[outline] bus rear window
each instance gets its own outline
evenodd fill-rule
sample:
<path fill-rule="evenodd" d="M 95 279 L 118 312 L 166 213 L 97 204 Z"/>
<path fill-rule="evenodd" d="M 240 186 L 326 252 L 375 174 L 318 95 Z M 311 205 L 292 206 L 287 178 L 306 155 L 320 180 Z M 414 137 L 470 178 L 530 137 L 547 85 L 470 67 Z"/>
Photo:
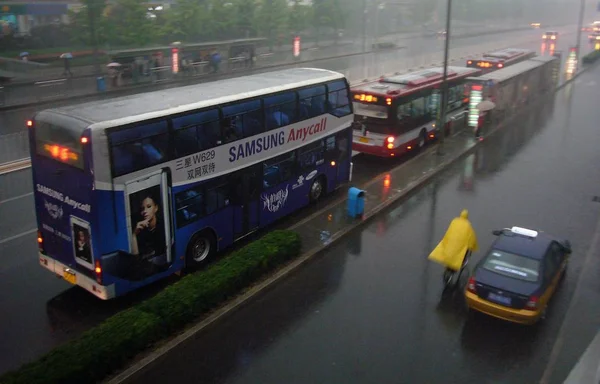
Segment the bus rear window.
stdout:
<path fill-rule="evenodd" d="M 82 145 L 80 142 L 80 135 L 73 131 L 63 127 L 43 122 L 36 122 L 35 127 L 35 145 L 37 154 L 75 167 L 80 169 L 84 168 Z"/>

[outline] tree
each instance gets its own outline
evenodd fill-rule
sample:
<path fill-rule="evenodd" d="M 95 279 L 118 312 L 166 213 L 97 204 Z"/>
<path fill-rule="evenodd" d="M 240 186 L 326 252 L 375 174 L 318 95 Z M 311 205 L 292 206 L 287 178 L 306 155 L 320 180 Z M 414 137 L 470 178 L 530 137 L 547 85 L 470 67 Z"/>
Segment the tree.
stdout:
<path fill-rule="evenodd" d="M 288 30 L 288 17 L 289 7 L 286 0 L 262 0 L 258 12 L 258 22 L 260 32 L 267 37 L 271 48 L 274 41 L 276 38 L 281 43 L 281 39 Z"/>
<path fill-rule="evenodd" d="M 294 0 L 294 4 L 293 4 L 289 14 L 289 25 L 290 31 L 297 35 L 304 31 L 308 25 L 310 12 L 311 8 L 307 6 L 300 4 L 300 0 Z"/>
<path fill-rule="evenodd" d="M 111 12 L 110 23 L 113 28 L 112 39 L 119 44 L 130 46 L 142 46 L 146 45 L 154 40 L 157 34 L 147 10 L 144 0 L 117 0 L 113 11 Z"/>
<path fill-rule="evenodd" d="M 235 16 L 235 26 L 238 33 L 240 37 L 248 38 L 256 32 L 255 29 L 256 13 L 255 13 L 257 5 L 255 0 L 238 0 L 235 5 L 236 9 Z"/>
<path fill-rule="evenodd" d="M 108 30 L 110 29 L 107 24 L 104 15 L 106 8 L 106 4 L 104 0 L 81 0 L 82 7 L 76 11 L 70 10 L 68 14 L 70 20 L 69 31 L 73 42 L 83 44 L 87 46 L 93 46 L 92 34 L 95 34 L 98 44 L 104 44 L 108 42 Z"/>
<path fill-rule="evenodd" d="M 190 41 L 196 41 L 206 34 L 202 32 L 205 28 L 205 21 L 209 18 L 207 5 L 204 2 L 196 0 L 179 0 L 166 12 L 166 24 L 161 33 L 164 37 L 175 41 L 179 40 Z"/>
<path fill-rule="evenodd" d="M 225 2 L 222 0 L 210 0 L 209 7 L 209 18 L 205 21 L 206 33 L 211 39 L 219 39 L 232 37 L 235 24 L 234 12 L 233 3 Z"/>

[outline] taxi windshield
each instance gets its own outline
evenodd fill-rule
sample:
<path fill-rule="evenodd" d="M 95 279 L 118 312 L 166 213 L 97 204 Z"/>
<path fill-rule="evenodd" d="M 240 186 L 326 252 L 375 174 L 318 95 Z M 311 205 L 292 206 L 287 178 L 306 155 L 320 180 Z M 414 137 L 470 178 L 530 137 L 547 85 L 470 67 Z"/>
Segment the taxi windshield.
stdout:
<path fill-rule="evenodd" d="M 494 249 L 488 255 L 484 261 L 482 268 L 494 273 L 520 280 L 530 282 L 538 282 L 540 271 L 540 261 L 515 254 Z"/>

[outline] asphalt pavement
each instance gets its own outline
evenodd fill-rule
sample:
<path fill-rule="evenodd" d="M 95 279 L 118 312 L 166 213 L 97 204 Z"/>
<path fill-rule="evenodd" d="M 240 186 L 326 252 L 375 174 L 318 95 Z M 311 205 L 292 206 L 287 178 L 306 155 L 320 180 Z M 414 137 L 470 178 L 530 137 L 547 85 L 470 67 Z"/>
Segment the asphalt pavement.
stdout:
<path fill-rule="evenodd" d="M 3 341 L 0 345 L 0 373 L 13 368 L 42 354 L 76 336 L 120 310 L 151 295 L 173 280 L 166 281 L 120 299 L 109 302 L 101 302 L 90 295 L 54 277 L 38 265 L 35 238 L 36 229 L 32 195 L 31 175 L 28 169 L 0 176 L 0 252 L 4 260 L 0 267 L 0 290 L 7 293 L 0 296 L 0 305 L 3 309 L 3 314 L 0 318 L 0 337 Z M 384 161 L 359 155 L 355 157 L 354 180 L 360 184 L 402 162 L 408 158 Z M 497 45 L 508 46 L 535 37 L 540 31 L 533 31 L 530 35 L 522 36 L 506 34 L 507 40 L 499 40 Z M 416 41 L 408 48 L 415 58 L 420 50 L 441 43 L 434 40 L 427 40 L 427 44 Z M 315 210 L 306 209 L 281 224 L 290 225 Z M 390 58 L 380 55 L 378 62 L 390 66 L 397 62 L 393 52 Z M 566 38 L 557 48 L 566 50 L 568 44 Z M 532 49 L 540 48 L 539 43 L 529 43 Z M 471 44 L 482 44 L 481 39 L 472 39 Z M 19 128 L 28 116 L 19 117 Z M 10 112 L 11 119 L 23 112 Z M 362 64 L 362 60 L 353 64 L 358 69 Z"/>
<path fill-rule="evenodd" d="M 600 203 L 593 201 L 600 189 L 598 109 L 600 67 L 594 69 L 509 123 L 494 136 L 485 140 L 472 155 L 461 161 L 402 202 L 391 207 L 273 287 L 137 373 L 128 383 L 294 383 L 437 383 L 460 382 L 495 383 L 562 383 L 600 327 L 600 260 L 596 254 L 600 232 Z M 477 262 L 493 240 L 492 230 L 514 225 L 538 229 L 570 239 L 574 250 L 566 277 L 550 304 L 547 319 L 535 326 L 522 326 L 467 312 L 461 292 L 448 296 L 442 296 L 442 267 L 427 260 L 427 256 L 444 234 L 449 221 L 467 207 L 482 250 L 473 256 Z"/>

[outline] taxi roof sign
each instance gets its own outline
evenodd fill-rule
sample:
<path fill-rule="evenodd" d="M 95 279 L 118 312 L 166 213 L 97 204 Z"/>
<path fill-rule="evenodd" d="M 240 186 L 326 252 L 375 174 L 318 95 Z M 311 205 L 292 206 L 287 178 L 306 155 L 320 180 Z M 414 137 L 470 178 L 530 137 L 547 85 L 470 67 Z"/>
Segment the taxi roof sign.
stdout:
<path fill-rule="evenodd" d="M 530 229 L 519 227 L 514 226 L 509 230 L 513 233 L 524 236 L 534 238 L 538 236 L 538 232 Z"/>

